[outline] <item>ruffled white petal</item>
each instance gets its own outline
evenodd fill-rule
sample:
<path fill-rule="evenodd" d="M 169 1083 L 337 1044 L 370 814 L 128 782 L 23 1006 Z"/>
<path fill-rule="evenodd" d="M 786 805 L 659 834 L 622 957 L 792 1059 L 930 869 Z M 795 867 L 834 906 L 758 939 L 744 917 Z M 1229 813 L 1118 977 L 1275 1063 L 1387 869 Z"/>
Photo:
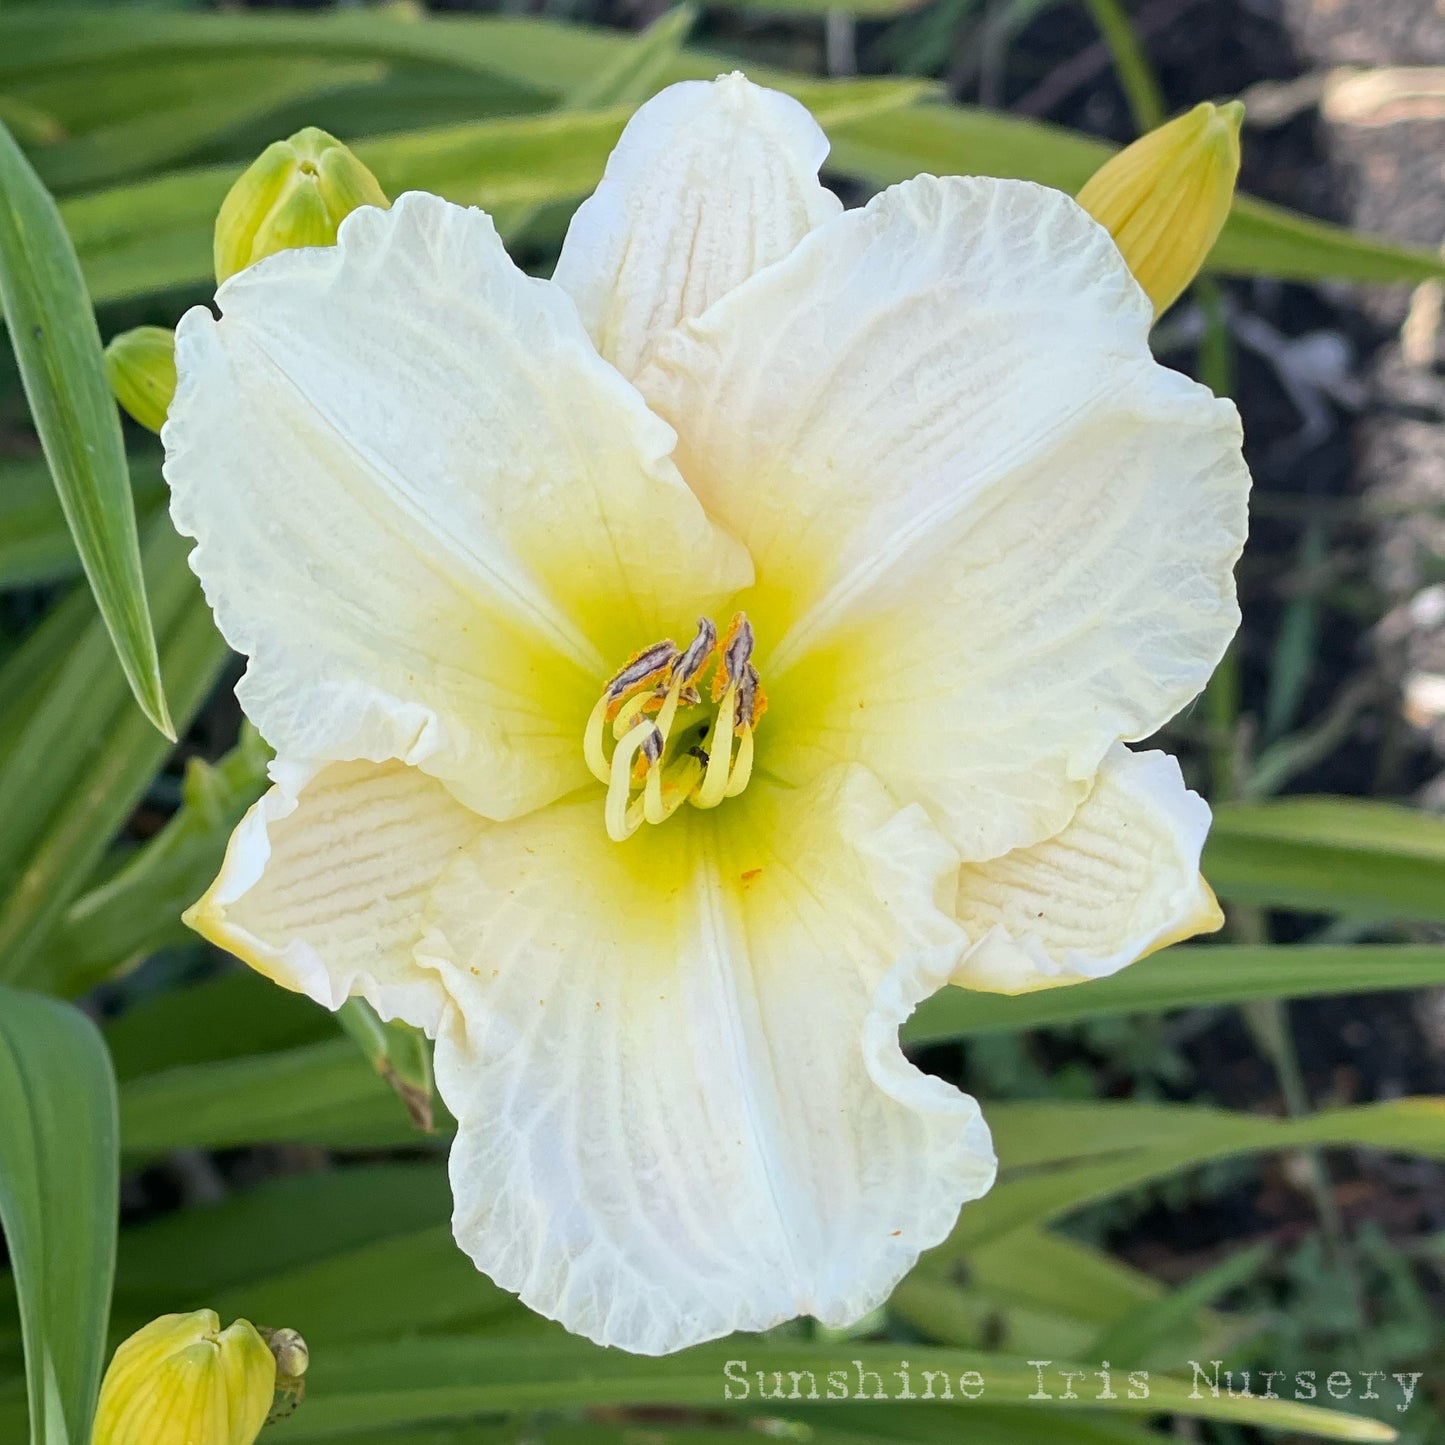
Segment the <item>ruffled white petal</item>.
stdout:
<path fill-rule="evenodd" d="M 1105 752 L 1117 739 L 1147 736 L 1201 688 L 1238 623 L 1231 569 L 1244 540 L 1247 482 L 1234 407 L 1151 360 L 1146 339 L 1152 312 L 1108 235 L 1062 194 L 1022 182 L 920 177 L 811 233 L 793 252 L 666 339 L 640 385 L 679 432 L 678 464 L 707 507 L 750 547 L 760 580 L 749 601 L 772 705 L 758 763 L 798 782 L 840 759 L 866 762 L 901 800 L 925 802 L 966 859 L 986 859 L 1057 833 L 1080 803 Z"/>
<path fill-rule="evenodd" d="M 916 1257 L 948 1231 L 961 1204 L 989 1187 L 995 1163 L 975 1102 L 907 1064 L 897 1045 L 897 1025 L 949 975 L 961 936 L 934 901 L 951 890 L 956 859 L 916 808 L 902 812 L 863 770 L 846 770 L 801 795 L 759 781 L 715 814 L 684 813 L 620 846 L 605 837 L 600 799 L 570 800 L 483 833 L 432 894 L 433 927 L 418 957 L 441 972 L 458 1009 L 445 1019 L 436 1050 L 437 1087 L 461 1126 L 451 1162 L 457 1240 L 483 1270 L 534 1308 L 597 1341 L 644 1353 L 661 1353 L 738 1329 L 759 1330 L 804 1312 L 841 1326 L 881 1303 Z"/>
<path fill-rule="evenodd" d="M 435 1033 L 447 998 L 437 975 L 416 965 L 413 951 L 420 938 L 424 899 L 435 882 L 485 824 L 425 773 L 399 763 L 349 762 L 327 766 L 305 781 L 296 796 L 274 787 L 252 808 L 232 836 L 220 875 L 185 918 L 194 928 L 276 982 L 335 1010 L 351 995 L 364 996 L 387 1017 L 397 1017 Z"/>
<path fill-rule="evenodd" d="M 571 294 L 600 352 L 630 379 L 643 369 L 659 337 L 685 319 L 696 316 L 752 274 L 786 255 L 808 231 L 839 213 L 842 205 L 816 178 L 829 144 L 808 111 L 789 96 L 756 86 L 736 72 L 709 83 L 688 80 L 667 88 L 635 113 L 609 160 L 602 184 L 574 215 L 553 279 Z"/>
<path fill-rule="evenodd" d="M 693 626 L 695 613 L 749 579 L 747 556 L 708 521 L 669 460 L 674 434 L 596 354 L 564 293 L 515 269 L 484 214 L 413 193 L 386 212 L 363 207 L 344 222 L 338 247 L 285 251 L 239 274 L 218 291 L 222 321 L 196 307 L 177 329 L 178 390 L 164 434 L 174 520 L 198 544 L 191 557 L 225 637 L 251 660 L 239 696 L 265 736 L 289 762 L 398 757 L 424 767 L 486 815 L 505 818 L 558 796 L 586 778 L 577 742 L 600 681 L 639 643 Z"/>
<path fill-rule="evenodd" d="M 1211 819 L 1207 803 L 1185 787 L 1176 760 L 1162 752 L 1133 753 L 1118 745 L 1107 756 L 1092 789 L 1070 823 L 1055 837 L 984 864 L 966 865 L 960 870 L 956 915 L 974 943 L 954 973 L 954 983 L 990 991 L 1018 993 L 1110 975 L 1147 954 L 1192 935 L 1217 929 L 1223 920 L 1211 891 L 1199 873 L 1200 854 Z"/>

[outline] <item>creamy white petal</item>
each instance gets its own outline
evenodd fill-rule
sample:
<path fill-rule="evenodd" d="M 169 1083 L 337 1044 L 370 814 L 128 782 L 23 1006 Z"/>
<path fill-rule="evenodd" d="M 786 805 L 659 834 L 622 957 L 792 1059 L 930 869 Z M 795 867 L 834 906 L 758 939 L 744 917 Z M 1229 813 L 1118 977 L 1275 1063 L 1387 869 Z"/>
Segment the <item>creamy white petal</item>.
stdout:
<path fill-rule="evenodd" d="M 841 202 L 816 179 L 829 143 L 809 112 L 790 96 L 756 86 L 736 72 L 711 82 L 686 81 L 670 86 L 639 109 L 625 129 L 595 194 L 580 206 L 573 219 L 553 278 L 571 294 L 599 351 L 626 375 L 634 378 L 646 364 L 659 337 L 684 320 L 697 315 L 758 270 L 785 256 L 807 232 L 840 212 Z"/>
<path fill-rule="evenodd" d="M 484 214 L 414 193 L 386 212 L 364 207 L 344 222 L 338 247 L 285 251 L 239 274 L 217 292 L 222 321 L 197 307 L 182 320 L 177 339 L 178 390 L 164 434 L 174 520 L 198 544 L 191 557 L 226 639 L 251 659 L 239 696 L 276 750 L 294 761 L 400 757 L 446 780 L 461 799 L 491 816 L 510 816 L 565 792 L 586 778 L 577 741 L 600 682 L 632 649 L 670 630 L 690 633 L 696 613 L 749 578 L 747 556 L 708 521 L 669 460 L 674 434 L 594 351 L 564 293 L 515 269 Z"/>
<path fill-rule="evenodd" d="M 1072 814 L 1111 743 L 1150 734 L 1201 688 L 1238 623 L 1231 569 L 1244 540 L 1247 482 L 1234 407 L 1151 360 L 1146 339 L 1152 312 L 1107 234 L 1062 194 L 1019 181 L 920 177 L 811 233 L 784 261 L 753 278 L 663 343 L 643 387 L 680 432 L 678 463 L 708 508 L 750 546 L 760 582 L 749 599 L 772 708 L 759 742 L 759 764 L 798 782 L 835 760 L 870 765 L 901 801 L 924 801 L 966 859 L 985 859 L 1056 833 Z"/>
<path fill-rule="evenodd" d="M 401 1018 L 435 1034 L 447 996 L 436 973 L 418 967 L 415 958 L 425 897 L 438 878 L 486 825 L 425 773 L 399 762 L 330 764 L 306 780 L 295 795 L 273 787 L 247 814 L 231 838 L 221 873 L 185 918 L 192 927 L 278 983 L 335 1010 L 351 995 L 365 996 L 384 1016 Z"/>
<path fill-rule="evenodd" d="M 974 943 L 954 974 L 955 984 L 1013 994 L 1110 975 L 1147 954 L 1192 935 L 1217 929 L 1223 920 L 1211 891 L 1199 873 L 1200 856 L 1211 818 L 1207 803 L 1185 787 L 1177 762 L 1163 752 L 1134 753 L 1118 745 L 1106 757 L 1094 785 L 1070 823 L 1053 838 L 986 863 L 966 865 L 960 870 L 956 914 Z"/>
<path fill-rule="evenodd" d="M 842 770 L 802 794 L 758 781 L 716 813 L 684 812 L 620 846 L 606 838 L 600 799 L 566 800 L 518 821 L 487 828 L 431 895 L 435 923 L 417 957 L 442 973 L 458 1010 L 445 1018 L 436 1049 L 437 1088 L 461 1126 L 451 1159 L 457 1240 L 486 1274 L 574 1332 L 637 1352 L 658 1354 L 738 1329 L 761 1329 L 804 1312 L 841 1326 L 881 1303 L 918 1254 L 947 1233 L 961 1204 L 988 1189 L 995 1163 L 975 1102 L 906 1063 L 896 1031 L 915 1004 L 949 977 L 962 937 L 937 903 L 951 893 L 957 860 L 917 808 L 901 812 L 864 770 Z"/>

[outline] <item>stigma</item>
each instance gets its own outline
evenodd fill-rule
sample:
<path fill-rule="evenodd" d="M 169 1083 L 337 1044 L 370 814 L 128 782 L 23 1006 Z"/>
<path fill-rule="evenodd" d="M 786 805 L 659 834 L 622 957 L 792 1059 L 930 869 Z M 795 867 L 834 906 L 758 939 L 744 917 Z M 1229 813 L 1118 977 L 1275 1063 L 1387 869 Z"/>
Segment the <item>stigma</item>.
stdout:
<path fill-rule="evenodd" d="M 685 803 L 707 810 L 744 791 L 752 774 L 755 729 L 767 705 L 753 661 L 754 634 L 747 617 L 739 612 L 721 637 L 711 619 L 700 618 L 697 632 L 685 649 L 666 638 L 637 652 L 610 678 L 589 718 L 584 735 L 584 755 L 590 770 L 607 789 L 605 819 L 609 837 L 624 842 L 644 823 L 661 824 Z"/>

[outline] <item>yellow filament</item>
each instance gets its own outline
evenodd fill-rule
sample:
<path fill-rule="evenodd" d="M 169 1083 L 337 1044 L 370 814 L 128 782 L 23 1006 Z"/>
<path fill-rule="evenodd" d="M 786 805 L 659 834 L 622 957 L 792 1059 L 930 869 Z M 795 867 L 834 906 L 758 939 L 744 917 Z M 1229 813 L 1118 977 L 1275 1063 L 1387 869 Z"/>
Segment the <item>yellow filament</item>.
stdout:
<path fill-rule="evenodd" d="M 610 769 L 603 747 L 603 739 L 608 703 L 607 695 L 604 691 L 589 717 L 584 734 L 584 757 L 589 769 L 600 782 L 607 786 L 610 779 Z"/>
<path fill-rule="evenodd" d="M 644 816 L 649 823 L 656 824 L 665 820 L 677 805 L 665 810 L 662 797 L 663 767 L 660 761 L 649 770 L 644 789 Z M 680 695 L 684 680 L 679 676 L 671 685 L 655 724 L 661 738 L 661 749 L 665 749 L 678 708 Z"/>
<path fill-rule="evenodd" d="M 752 770 L 754 754 L 754 736 L 752 727 L 745 723 L 735 761 L 732 766 L 724 796 L 733 797 L 742 793 L 748 785 Z"/>
<path fill-rule="evenodd" d="M 633 834 L 643 821 L 643 808 L 629 808 L 631 791 L 633 762 L 647 740 L 655 731 L 655 725 L 648 719 L 633 728 L 619 743 L 611 761 L 605 810 L 605 822 L 609 836 L 616 841 L 624 841 Z"/>
<path fill-rule="evenodd" d="M 622 705 L 613 723 L 613 736 L 615 740 L 621 740 L 641 716 L 652 696 L 651 691 L 644 691 L 629 699 Z"/>
<path fill-rule="evenodd" d="M 730 686 L 722 698 L 710 742 L 710 755 L 702 786 L 691 800 L 695 806 L 705 809 L 718 806 L 724 799 L 730 774 L 733 728 L 736 704 L 736 689 Z"/>
<path fill-rule="evenodd" d="M 702 766 L 696 758 L 689 755 L 680 759 L 669 767 L 658 788 L 656 810 L 650 807 L 652 793 L 650 788 L 644 795 L 644 816 L 650 824 L 662 823 L 693 795 L 701 778 Z M 650 785 L 654 776 L 661 776 L 664 770 L 659 766 L 649 777 Z"/>

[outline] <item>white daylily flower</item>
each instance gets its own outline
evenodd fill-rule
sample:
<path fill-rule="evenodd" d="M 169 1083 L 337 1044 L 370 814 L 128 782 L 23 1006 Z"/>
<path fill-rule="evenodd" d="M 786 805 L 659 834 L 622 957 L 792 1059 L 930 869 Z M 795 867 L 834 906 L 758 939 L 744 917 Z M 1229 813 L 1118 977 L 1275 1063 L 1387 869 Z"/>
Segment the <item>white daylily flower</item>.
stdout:
<path fill-rule="evenodd" d="M 1208 812 L 1162 755 L 1127 752 L 1199 691 L 1237 624 L 1230 571 L 1244 537 L 1247 480 L 1234 408 L 1149 357 L 1150 308 L 1107 234 L 1061 193 L 1014 181 L 919 177 L 846 214 L 816 180 L 826 141 L 800 105 L 734 77 L 675 86 L 639 110 L 571 230 L 553 283 L 527 278 L 510 263 L 486 216 L 419 193 L 349 217 L 335 247 L 275 255 L 231 279 L 178 329 L 179 387 L 165 432 L 174 514 L 225 636 L 251 659 L 239 696 L 278 754 L 274 787 L 236 831 L 221 875 L 190 917 L 199 929 L 279 982 L 333 1007 L 355 994 L 435 1035 L 438 1088 L 461 1126 L 451 1157 L 457 1240 L 485 1272 L 576 1332 L 651 1353 L 806 1313 L 842 1325 L 872 1309 L 995 1173 L 976 1103 L 904 1060 L 897 1025 L 946 980 L 1011 991 L 1103 974 L 1218 917 L 1197 868 Z"/>

